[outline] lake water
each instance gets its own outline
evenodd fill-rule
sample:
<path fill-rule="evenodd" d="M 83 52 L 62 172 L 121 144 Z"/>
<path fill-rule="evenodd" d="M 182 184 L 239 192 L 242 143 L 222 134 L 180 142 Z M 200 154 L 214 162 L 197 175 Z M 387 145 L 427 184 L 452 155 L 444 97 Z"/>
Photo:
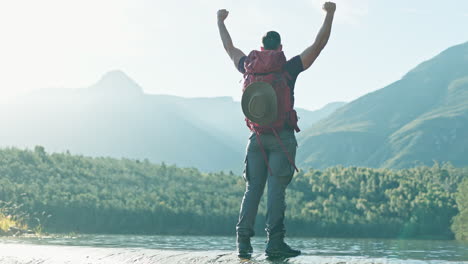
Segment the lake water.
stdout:
<path fill-rule="evenodd" d="M 150 236 L 128 235 L 89 235 L 67 236 L 59 235 L 41 238 L 0 238 L 0 263 L 14 264 L 19 263 L 163 263 L 240 263 L 235 254 L 235 237 L 187 236 Z M 327 263 L 331 264 L 358 263 L 372 264 L 377 263 L 402 263 L 406 264 L 427 263 L 468 263 L 468 243 L 453 241 L 421 240 L 346 239 L 302 238 L 287 238 L 287 242 L 292 246 L 302 250 L 303 254 L 295 258 L 279 261 L 270 261 L 264 257 L 265 238 L 253 238 L 254 253 L 251 263 Z"/>

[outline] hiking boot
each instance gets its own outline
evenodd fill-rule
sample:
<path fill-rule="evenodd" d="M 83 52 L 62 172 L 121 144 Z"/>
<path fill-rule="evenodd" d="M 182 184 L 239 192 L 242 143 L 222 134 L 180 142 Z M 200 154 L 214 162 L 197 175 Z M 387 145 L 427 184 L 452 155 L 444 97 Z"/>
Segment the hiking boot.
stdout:
<path fill-rule="evenodd" d="M 274 258 L 284 258 L 295 257 L 301 254 L 301 251 L 299 250 L 292 249 L 290 246 L 285 243 L 283 238 L 279 238 L 275 239 L 270 239 L 267 244 L 266 250 L 265 250 L 267 257 Z"/>
<path fill-rule="evenodd" d="M 250 259 L 253 252 L 253 249 L 251 245 L 250 238 L 248 237 L 237 237 L 237 243 L 238 257 Z"/>

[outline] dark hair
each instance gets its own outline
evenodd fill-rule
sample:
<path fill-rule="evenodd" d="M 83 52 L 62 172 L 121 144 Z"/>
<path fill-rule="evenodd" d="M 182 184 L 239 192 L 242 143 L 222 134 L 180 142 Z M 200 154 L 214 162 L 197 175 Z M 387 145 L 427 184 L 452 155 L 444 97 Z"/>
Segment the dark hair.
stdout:
<path fill-rule="evenodd" d="M 267 50 L 275 50 L 279 48 L 281 44 L 281 38 L 279 33 L 275 31 L 268 31 L 262 38 L 263 48 Z"/>

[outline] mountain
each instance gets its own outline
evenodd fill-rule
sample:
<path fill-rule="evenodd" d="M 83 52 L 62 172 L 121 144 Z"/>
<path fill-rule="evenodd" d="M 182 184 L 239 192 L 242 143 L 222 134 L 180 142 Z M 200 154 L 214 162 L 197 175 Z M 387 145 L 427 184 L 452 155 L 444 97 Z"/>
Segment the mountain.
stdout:
<path fill-rule="evenodd" d="M 234 101 L 229 97 L 205 98 L 185 98 L 174 96 L 145 94 L 141 86 L 123 72 L 117 70 L 106 73 L 98 82 L 88 87 L 77 89 L 54 89 L 40 90 L 21 97 L 12 102 L 0 104 L 0 147 L 15 146 L 25 148 L 32 148 L 37 145 L 42 145 L 50 152 L 63 152 L 68 150 L 73 153 L 94 156 L 107 156 L 120 158 L 147 159 L 153 162 L 164 162 L 184 167 L 196 167 L 203 171 L 231 170 L 241 173 L 245 152 L 245 146 L 249 133 L 245 125 L 240 103 Z M 337 103 L 317 111 L 298 110 L 302 118 L 301 124 L 304 129 L 343 104 Z"/>
<path fill-rule="evenodd" d="M 468 42 L 447 49 L 435 57 L 422 63 L 408 73 L 399 80 L 381 89 L 363 96 L 341 108 L 303 133 L 299 141 L 300 149 L 298 156 L 299 164 L 306 167 L 324 168 L 335 165 L 402 168 L 423 164 L 430 165 L 435 161 L 443 162 L 448 161 L 457 166 L 468 166 L 468 101 Z"/>

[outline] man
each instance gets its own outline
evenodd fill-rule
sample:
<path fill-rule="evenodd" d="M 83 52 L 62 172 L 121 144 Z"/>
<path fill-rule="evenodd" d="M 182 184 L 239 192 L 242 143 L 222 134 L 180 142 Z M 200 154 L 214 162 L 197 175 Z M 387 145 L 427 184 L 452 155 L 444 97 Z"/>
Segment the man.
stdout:
<path fill-rule="evenodd" d="M 295 167 L 294 163 L 297 145 L 294 130 L 299 131 L 296 120 L 284 120 L 278 132 L 274 128 L 272 133 L 260 133 L 256 128 L 261 126 L 249 120 L 245 120 L 253 132 L 249 139 L 245 163 L 244 179 L 246 180 L 246 187 L 241 206 L 239 220 L 236 226 L 238 256 L 242 258 L 250 258 L 253 250 L 249 239 L 254 235 L 254 225 L 259 203 L 267 181 L 268 183 L 268 194 L 266 228 L 268 240 L 265 252 L 268 257 L 293 257 L 302 253 L 298 250 L 291 249 L 284 241 L 285 231 L 284 223 L 285 201 L 285 191 L 293 176 Z M 294 99 L 294 86 L 298 75 L 311 66 L 327 43 L 330 35 L 334 15 L 336 8 L 335 3 L 327 2 L 322 6 L 326 13 L 325 20 L 313 44 L 300 54 L 281 64 L 281 76 L 285 76 L 285 82 L 289 92 L 287 96 L 291 101 L 291 113 L 296 113 L 293 109 Z M 235 47 L 224 23 L 229 13 L 223 9 L 217 12 L 219 30 L 223 45 L 226 51 L 236 67 L 243 74 L 245 80 L 256 74 L 247 71 L 251 64 L 252 56 L 260 56 L 266 53 L 272 53 L 283 57 L 280 35 L 274 31 L 267 32 L 262 39 L 263 46 L 260 51 L 253 51 L 248 57 L 239 49 Z"/>

